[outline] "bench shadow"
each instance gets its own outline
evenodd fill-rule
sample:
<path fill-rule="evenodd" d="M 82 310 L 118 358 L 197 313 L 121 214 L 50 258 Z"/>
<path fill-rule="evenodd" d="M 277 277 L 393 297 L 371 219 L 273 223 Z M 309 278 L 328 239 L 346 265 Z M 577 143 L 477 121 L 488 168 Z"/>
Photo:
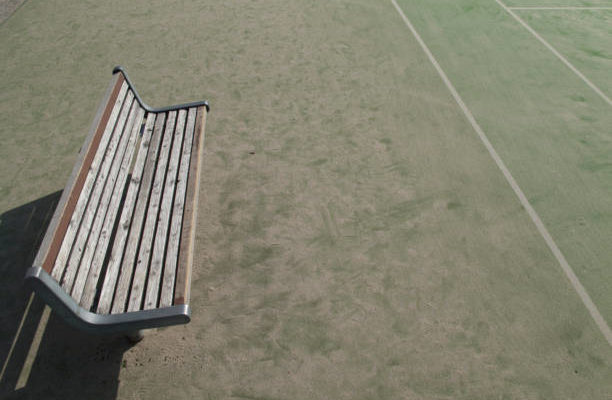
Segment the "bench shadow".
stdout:
<path fill-rule="evenodd" d="M 3 213 L 0 217 L 0 306 L 0 399 L 67 399 L 78 398 L 115 399 L 117 395 L 119 374 L 124 352 L 132 346 L 124 337 L 118 336 L 101 337 L 80 332 L 67 325 L 46 307 L 44 303 L 23 285 L 25 272 L 31 265 L 61 195 L 59 191 Z"/>

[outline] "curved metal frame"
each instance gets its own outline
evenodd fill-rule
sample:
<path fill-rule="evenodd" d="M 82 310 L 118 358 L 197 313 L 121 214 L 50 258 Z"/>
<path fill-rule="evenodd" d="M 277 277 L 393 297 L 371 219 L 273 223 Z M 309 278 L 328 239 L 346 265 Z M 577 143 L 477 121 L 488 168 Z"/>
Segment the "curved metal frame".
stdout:
<path fill-rule="evenodd" d="M 190 323 L 190 305 L 180 305 L 156 309 L 122 313 L 118 314 L 97 314 L 83 309 L 55 280 L 40 267 L 30 267 L 27 272 L 25 279 L 27 284 L 59 315 L 66 321 L 76 328 L 93 333 L 126 333 L 139 330 L 181 324 Z"/>
<path fill-rule="evenodd" d="M 125 70 L 122 66 L 116 66 L 113 70 L 113 75 L 118 73 L 122 73 L 130 89 L 132 90 L 135 97 L 143 109 L 144 109 L 148 112 L 156 113 L 172 111 L 187 108 L 203 106 L 206 107 L 208 113 L 210 111 L 210 107 L 207 100 L 182 104 L 171 106 L 159 108 L 154 108 L 149 106 L 145 103 L 143 101 L 134 87 Z"/>

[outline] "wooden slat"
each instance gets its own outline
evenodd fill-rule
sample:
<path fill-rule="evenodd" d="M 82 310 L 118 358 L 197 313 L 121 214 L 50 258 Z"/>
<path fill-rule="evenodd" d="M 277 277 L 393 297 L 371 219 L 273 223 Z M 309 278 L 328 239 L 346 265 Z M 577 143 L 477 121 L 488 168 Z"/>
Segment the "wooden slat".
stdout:
<path fill-rule="evenodd" d="M 79 247 L 74 249 L 69 262 L 68 269 L 74 260 L 77 264 L 77 271 L 70 294 L 76 302 L 80 302 L 87 277 L 91 268 L 92 260 L 98 244 L 107 239 L 106 235 L 102 236 L 102 228 L 108 212 L 113 212 L 110 208 L 115 194 L 116 182 L 122 177 L 118 174 L 121 168 L 126 150 L 129 146 L 130 140 L 130 135 L 139 107 L 137 101 L 132 101 L 127 118 L 124 124 L 121 116 L 119 121 L 122 126 L 120 131 L 116 131 L 114 136 L 121 136 L 110 163 L 101 171 L 100 176 L 106 175 L 106 180 L 103 185 L 99 186 L 101 194 L 96 204 L 89 203 L 82 226 L 81 233 L 74 244 Z M 88 235 L 83 234 L 84 229 L 89 226 Z M 81 246 L 83 242 L 81 255 Z"/>
<path fill-rule="evenodd" d="M 73 284 L 76 277 L 86 242 L 90 232 L 99 206 L 102 202 L 99 200 L 105 195 L 105 189 L 111 166 L 116 155 L 119 143 L 123 135 L 123 129 L 127 120 L 134 96 L 132 92 L 128 91 L 123 107 L 108 146 L 92 191 L 81 219 L 80 224 L 69 255 L 65 273 L 60 283 L 67 292 L 71 294 Z"/>
<path fill-rule="evenodd" d="M 154 126 L 156 114 L 149 112 L 145 125 L 137 155 L 131 175 L 130 181 L 119 222 L 107 268 L 98 303 L 97 313 L 109 314 L 115 290 L 115 286 L 118 280 L 122 258 L 126 245 L 138 194 L 143 176 L 144 168 Z"/>
<path fill-rule="evenodd" d="M 146 278 L 147 280 L 144 307 L 144 309 L 150 309 L 157 308 L 158 300 L 159 288 L 164 266 L 164 256 L 166 249 L 168 235 L 173 202 L 176 184 L 176 178 L 179 166 L 185 128 L 186 114 L 186 110 L 179 110 L 176 124 L 173 134 L 172 148 L 170 151 L 170 157 L 167 165 L 165 181 L 163 187 L 163 191 L 153 248 L 149 270 Z"/>
<path fill-rule="evenodd" d="M 145 224 L 141 239 L 140 246 L 130 293 L 130 299 L 128 305 L 128 311 L 136 311 L 141 309 L 141 305 L 145 288 L 146 278 L 151 257 L 154 236 L 156 228 L 166 171 L 172 143 L 174 128 L 177 114 L 176 110 L 168 113 L 168 117 L 155 173 L 155 177 L 147 211 Z"/>
<path fill-rule="evenodd" d="M 188 114 L 182 153 L 177 179 L 176 190 L 172 213 L 172 219 L 170 225 L 170 232 L 168 236 L 168 241 L 160 299 L 159 307 L 167 307 L 172 305 L 176 272 L 178 260 L 178 254 L 185 201 L 185 198 L 192 147 L 197 109 L 191 108 Z"/>
<path fill-rule="evenodd" d="M 156 163 L 158 158 L 159 148 L 162 141 L 163 134 L 166 118 L 166 114 L 160 114 L 156 116 L 155 126 L 148 152 L 147 158 L 145 163 L 142 182 L 139 190 L 135 207 L 134 216 L 130 228 L 124 256 L 121 262 L 121 273 L 115 291 L 111 312 L 114 314 L 124 312 L 126 308 L 138 250 L 143 227 L 152 186 Z"/>
<path fill-rule="evenodd" d="M 104 130 L 94 157 L 90 164 L 86 178 L 83 184 L 73 211 L 68 218 L 69 220 L 65 233 L 61 238 L 61 246 L 57 251 L 54 261 L 55 265 L 52 271 L 53 278 L 60 282 L 65 271 L 68 258 L 89 199 L 98 175 L 118 118 L 123 107 L 128 89 L 127 84 L 123 83 L 114 106 Z"/>
<path fill-rule="evenodd" d="M 112 80 L 94 118 L 84 144 L 81 149 L 78 157 L 67 184 L 63 192 L 35 259 L 33 265 L 42 267 L 47 273 L 51 273 L 64 236 L 85 181 L 90 167 L 96 153 L 107 124 L 111 119 L 111 115 L 125 80 L 121 74 L 117 74 Z"/>
<path fill-rule="evenodd" d="M 194 135 L 193 148 L 190 164 L 184 213 L 181 236 L 174 300 L 174 305 L 185 304 L 189 303 L 191 275 L 192 267 L 197 215 L 197 208 L 199 197 L 199 188 L 201 165 L 203 156 L 204 132 L 207 112 L 205 107 L 199 107 Z"/>
<path fill-rule="evenodd" d="M 122 160 L 118 170 L 116 182 L 100 232 L 98 239 L 95 244 L 95 251 L 91 259 L 91 264 L 80 297 L 80 305 L 88 311 L 91 307 L 95 297 L 101 270 L 110 245 L 111 234 L 117 218 L 121 210 L 119 208 L 123 195 L 130 167 L 134 159 L 136 144 L 142 124 L 145 112 L 136 101 L 133 104 L 133 109 L 135 116 L 134 120 L 127 124 L 125 130 L 130 129 L 128 140 Z M 75 300 L 78 298 L 78 292 L 75 292 L 80 285 L 81 271 L 84 271 L 86 265 L 81 265 L 72 295 Z M 84 255 L 83 260 L 87 260 L 86 255 Z"/>

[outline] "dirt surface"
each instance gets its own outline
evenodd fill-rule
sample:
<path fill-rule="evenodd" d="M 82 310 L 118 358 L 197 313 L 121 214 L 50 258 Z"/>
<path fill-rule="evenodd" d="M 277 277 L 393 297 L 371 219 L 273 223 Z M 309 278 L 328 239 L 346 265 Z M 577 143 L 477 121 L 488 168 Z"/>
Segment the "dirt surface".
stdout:
<path fill-rule="evenodd" d="M 63 1 L 59 4 L 31 0 L 0 27 L 0 138 L 0 274 L 0 359 L 5 365 L 0 381 L 0 398 L 192 399 L 606 399 L 612 391 L 612 352 L 515 196 L 430 63 L 389 1 L 343 0 L 331 2 L 280 1 Z M 28 298 L 19 283 L 66 179 L 115 64 L 125 65 L 145 101 L 155 106 L 208 98 L 212 107 L 207 126 L 192 296 L 193 320 L 189 325 L 156 330 L 134 347 L 120 337 L 100 338 L 73 331 L 53 314 L 45 322 L 42 303 L 35 298 L 22 321 Z M 519 77 L 550 65 L 540 49 L 521 42 L 517 48 L 535 54 L 535 64 L 510 64 L 517 50 L 498 45 L 521 30 L 486 1 L 438 2 L 400 1 L 454 81 L 521 182 L 545 204 L 555 203 L 538 190 L 541 179 L 551 191 L 563 186 L 552 178 L 529 179 L 537 171 L 550 172 L 535 160 L 559 161 L 553 154 L 571 154 L 571 146 L 561 139 L 550 157 L 543 156 L 550 147 L 541 134 L 529 148 L 521 147 L 533 132 L 522 128 L 529 122 L 542 131 L 558 121 L 543 114 L 537 94 L 557 100 L 557 111 L 574 103 L 551 89 L 553 80 L 568 79 L 561 67 L 527 81 L 534 91 L 524 91 Z M 579 82 L 570 86 L 597 120 L 588 126 L 596 132 L 611 118 Z M 544 216 L 547 223 L 571 209 L 576 191 Z M 520 104 L 532 106 L 525 121 L 504 116 Z M 570 183 L 580 189 L 581 176 L 567 172 Z M 496 72 L 515 73 L 505 87 Z M 608 304 L 604 293 L 599 293 L 599 304 Z"/>

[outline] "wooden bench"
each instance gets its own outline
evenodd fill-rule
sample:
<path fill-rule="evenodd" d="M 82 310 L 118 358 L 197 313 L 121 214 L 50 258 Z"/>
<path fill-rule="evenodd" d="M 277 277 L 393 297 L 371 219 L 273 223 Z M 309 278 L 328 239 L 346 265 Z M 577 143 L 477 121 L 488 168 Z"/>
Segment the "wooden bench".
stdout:
<path fill-rule="evenodd" d="M 189 300 L 201 162 L 203 150 L 205 121 L 209 107 L 206 101 L 155 109 L 143 103 L 123 69 L 117 66 L 113 71 L 114 76 L 74 168 L 34 262 L 27 272 L 25 281 L 65 320 L 78 328 L 92 332 L 105 333 L 118 332 L 131 333 L 150 328 L 190 322 Z"/>

